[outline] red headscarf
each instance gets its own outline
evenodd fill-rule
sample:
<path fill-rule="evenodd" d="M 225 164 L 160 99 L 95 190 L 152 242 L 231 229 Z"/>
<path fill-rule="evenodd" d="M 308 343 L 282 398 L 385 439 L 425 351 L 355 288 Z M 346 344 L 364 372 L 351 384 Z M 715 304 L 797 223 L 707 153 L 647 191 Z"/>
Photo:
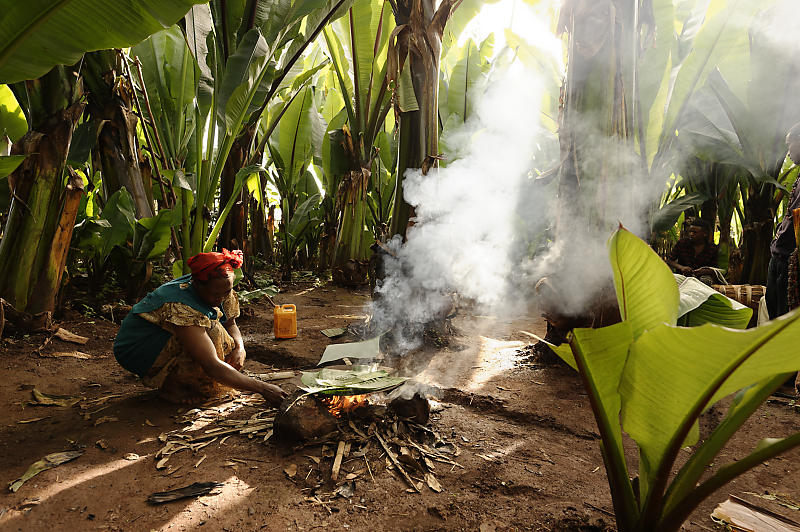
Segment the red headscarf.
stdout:
<path fill-rule="evenodd" d="M 220 277 L 242 266 L 243 262 L 243 254 L 241 250 L 237 250 L 229 251 L 223 248 L 222 252 L 218 252 L 200 253 L 188 259 L 187 263 L 191 270 L 192 277 L 199 281 L 205 281 L 215 277 Z"/>

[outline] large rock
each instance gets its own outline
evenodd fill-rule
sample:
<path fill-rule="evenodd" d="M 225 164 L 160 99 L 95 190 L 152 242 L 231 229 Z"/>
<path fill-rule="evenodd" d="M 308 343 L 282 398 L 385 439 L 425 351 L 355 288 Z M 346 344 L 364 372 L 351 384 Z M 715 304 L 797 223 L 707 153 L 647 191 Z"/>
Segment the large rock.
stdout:
<path fill-rule="evenodd" d="M 280 439 L 292 441 L 305 441 L 323 437 L 338 430 L 338 424 L 336 419 L 314 395 L 304 395 L 305 392 L 297 391 L 286 399 L 281 405 L 274 421 L 274 436 Z"/>
<path fill-rule="evenodd" d="M 399 416 L 408 419 L 421 425 L 427 425 L 430 413 L 430 405 L 427 399 L 419 393 L 415 393 L 412 397 L 404 397 L 402 396 L 392 399 L 388 406 L 389 410 Z"/>

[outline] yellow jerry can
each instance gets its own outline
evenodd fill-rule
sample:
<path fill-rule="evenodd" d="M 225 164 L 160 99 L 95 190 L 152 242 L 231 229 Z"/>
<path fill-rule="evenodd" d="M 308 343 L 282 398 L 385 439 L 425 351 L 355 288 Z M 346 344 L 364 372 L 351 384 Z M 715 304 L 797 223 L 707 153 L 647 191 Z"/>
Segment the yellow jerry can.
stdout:
<path fill-rule="evenodd" d="M 294 338 L 297 336 L 297 319 L 296 306 L 292 304 L 276 305 L 274 311 L 274 322 L 273 329 L 275 338 L 283 339 Z"/>

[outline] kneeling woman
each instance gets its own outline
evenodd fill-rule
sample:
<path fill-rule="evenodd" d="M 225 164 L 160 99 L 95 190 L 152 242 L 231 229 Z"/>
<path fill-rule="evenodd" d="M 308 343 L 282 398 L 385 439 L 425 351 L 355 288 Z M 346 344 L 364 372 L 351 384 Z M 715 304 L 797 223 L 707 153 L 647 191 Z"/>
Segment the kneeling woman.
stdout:
<path fill-rule="evenodd" d="M 241 335 L 236 323 L 239 312 L 237 296 L 233 290 L 234 269 L 242 266 L 242 251 L 230 252 L 224 249 L 222 253 L 201 253 L 189 259 L 188 263 L 192 273 L 163 284 L 135 305 L 123 321 L 114 343 L 114 354 L 118 362 L 126 369 L 140 376 L 145 385 L 160 389 L 163 397 L 174 402 L 195 403 L 221 396 L 232 389 L 260 393 L 269 403 L 276 404 L 286 395 L 279 387 L 248 377 L 240 372 L 246 355 Z"/>

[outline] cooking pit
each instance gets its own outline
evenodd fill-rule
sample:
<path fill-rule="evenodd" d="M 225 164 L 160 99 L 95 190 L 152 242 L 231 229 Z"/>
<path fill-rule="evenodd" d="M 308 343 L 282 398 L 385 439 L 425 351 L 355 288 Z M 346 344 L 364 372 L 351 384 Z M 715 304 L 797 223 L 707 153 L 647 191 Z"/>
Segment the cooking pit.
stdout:
<path fill-rule="evenodd" d="M 293 451 L 321 444 L 321 456 L 313 460 L 320 467 L 308 471 L 305 482 L 311 492 L 328 489 L 341 480 L 349 482 L 363 475 L 374 476 L 376 468 L 370 464 L 379 464 L 378 469 L 392 471 L 405 483 L 408 492 L 420 492 L 426 485 L 435 492 L 442 489 L 435 475 L 437 464 L 452 468 L 461 467 L 454 459 L 460 452 L 455 445 L 446 441 L 429 424 L 432 403 L 420 390 L 418 384 L 390 375 L 391 369 L 354 366 L 343 370 L 326 368 L 318 372 L 303 374 L 303 387 L 284 401 L 275 417 L 274 438 L 294 447 Z M 340 485 L 335 489 L 351 489 Z"/>

